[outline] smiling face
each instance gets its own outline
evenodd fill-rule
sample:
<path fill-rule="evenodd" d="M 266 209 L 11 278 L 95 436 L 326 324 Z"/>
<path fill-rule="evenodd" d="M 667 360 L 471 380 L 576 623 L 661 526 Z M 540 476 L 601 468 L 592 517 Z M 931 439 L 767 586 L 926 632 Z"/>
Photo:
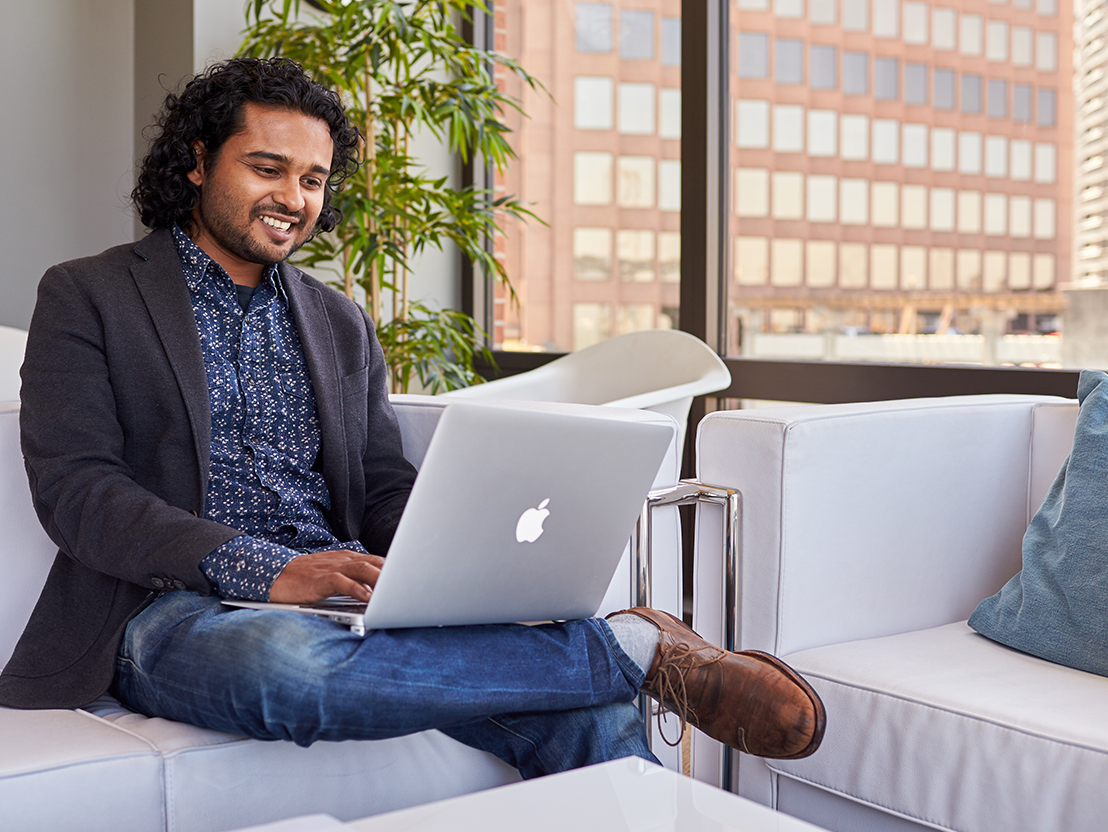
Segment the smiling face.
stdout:
<path fill-rule="evenodd" d="M 326 122 L 289 109 L 245 103 L 243 129 L 225 140 L 213 164 L 201 143 L 196 143 L 198 166 L 187 176 L 200 190 L 199 204 L 193 211 L 193 241 L 226 270 L 235 283 L 257 286 L 264 267 L 284 260 L 308 240 L 323 206 L 334 146 Z"/>

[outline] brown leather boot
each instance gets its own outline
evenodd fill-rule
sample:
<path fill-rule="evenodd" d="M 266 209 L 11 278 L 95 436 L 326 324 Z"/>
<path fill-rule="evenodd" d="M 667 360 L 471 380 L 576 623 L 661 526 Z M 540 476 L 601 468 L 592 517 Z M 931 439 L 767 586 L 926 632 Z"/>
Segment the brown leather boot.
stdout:
<path fill-rule="evenodd" d="M 681 718 L 682 732 L 687 721 L 714 739 L 754 756 L 784 759 L 805 758 L 817 749 L 823 737 L 826 718 L 823 704 L 814 690 L 792 669 L 772 655 L 758 651 L 728 652 L 712 645 L 671 614 L 647 608 L 635 608 L 612 614 L 634 614 L 656 625 L 660 631 L 658 649 L 642 690 Z"/>

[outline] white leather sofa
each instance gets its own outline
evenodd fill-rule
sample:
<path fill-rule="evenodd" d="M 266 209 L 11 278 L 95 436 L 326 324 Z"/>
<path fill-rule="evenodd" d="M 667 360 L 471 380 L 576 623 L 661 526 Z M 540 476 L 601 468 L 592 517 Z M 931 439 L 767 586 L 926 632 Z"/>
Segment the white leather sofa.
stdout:
<path fill-rule="evenodd" d="M 54 832 L 108 830 L 115 832 L 218 832 L 306 814 L 322 813 L 349 820 L 516 781 L 517 771 L 490 755 L 470 749 L 434 730 L 387 741 L 318 743 L 306 749 L 285 742 L 262 742 L 135 714 L 108 697 L 82 710 L 25 711 L 0 708 L 0 830 Z M 0 526 L 5 532 L 0 554 L 0 667 L 7 661 L 42 586 L 55 551 L 32 511 L 18 440 L 18 403 L 0 404 Z M 678 611 L 681 597 L 676 515 L 656 519 L 655 600 L 662 607 Z M 395 400 L 408 457 L 418 465 L 446 401 L 406 395 Z M 628 605 L 631 570 L 624 562 L 605 601 L 605 611 Z M 677 427 L 670 416 L 604 407 L 604 418 L 643 419 Z M 677 446 L 673 444 L 659 472 L 656 487 L 671 486 L 678 478 Z M 523 407 L 572 409 L 584 406 L 528 404 Z"/>
<path fill-rule="evenodd" d="M 811 681 L 827 705 L 827 731 L 822 747 L 807 760 L 769 762 L 739 755 L 733 786 L 747 797 L 839 832 L 939 829 L 963 832 L 1024 832 L 1101 830 L 1108 824 L 1108 678 L 1065 668 L 1001 646 L 972 631 L 965 623 L 979 601 L 993 594 L 1021 567 L 1021 537 L 1066 457 L 1072 441 L 1078 405 L 1068 400 L 1014 396 L 977 396 L 864 404 L 798 407 L 713 413 L 701 423 L 697 441 L 698 476 L 703 482 L 736 488 L 743 494 L 741 564 L 738 578 L 739 644 L 781 655 Z M 722 631 L 719 517 L 706 507 L 699 517 L 696 583 L 696 624 L 706 635 Z M 706 779 L 716 777 L 719 748 L 699 735 L 694 744 L 694 775 Z"/>

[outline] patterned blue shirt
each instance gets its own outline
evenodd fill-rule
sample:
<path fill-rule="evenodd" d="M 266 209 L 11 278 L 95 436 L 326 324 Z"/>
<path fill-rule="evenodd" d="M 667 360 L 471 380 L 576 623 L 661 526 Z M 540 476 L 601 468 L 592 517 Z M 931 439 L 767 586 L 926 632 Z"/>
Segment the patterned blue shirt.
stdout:
<path fill-rule="evenodd" d="M 200 338 L 211 404 L 210 478 L 203 516 L 243 532 L 209 554 L 199 565 L 221 596 L 268 601 L 270 586 L 290 560 L 305 552 L 344 548 L 365 552 L 360 543 L 337 541 L 323 513 L 330 508 L 330 497 L 322 474 L 312 470 L 321 442 L 313 389 L 276 266 L 267 268 L 245 311 L 238 302 L 235 284 L 224 270 L 174 225 L 174 238 L 190 294 Z"/>

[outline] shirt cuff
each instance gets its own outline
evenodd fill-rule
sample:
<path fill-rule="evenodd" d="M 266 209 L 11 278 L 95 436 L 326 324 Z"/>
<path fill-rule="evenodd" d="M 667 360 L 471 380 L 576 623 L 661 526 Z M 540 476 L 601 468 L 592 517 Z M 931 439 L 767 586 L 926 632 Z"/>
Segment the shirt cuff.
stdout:
<path fill-rule="evenodd" d="M 202 560 L 199 565 L 204 574 L 215 584 L 217 592 L 221 597 L 255 601 L 269 601 L 269 593 L 273 583 L 287 564 L 302 553 L 284 546 L 249 536 L 237 536 L 218 547 Z"/>

